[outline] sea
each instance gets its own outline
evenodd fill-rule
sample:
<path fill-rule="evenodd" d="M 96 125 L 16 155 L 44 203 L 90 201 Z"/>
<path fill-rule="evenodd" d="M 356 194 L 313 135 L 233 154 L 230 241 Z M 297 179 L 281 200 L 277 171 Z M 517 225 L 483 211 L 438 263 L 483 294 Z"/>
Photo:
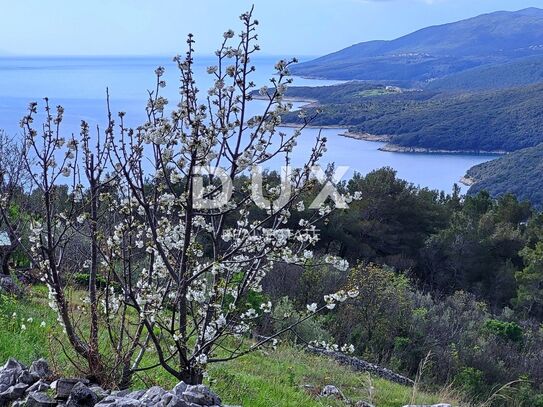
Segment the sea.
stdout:
<path fill-rule="evenodd" d="M 167 86 L 160 91 L 174 106 L 178 98 L 179 72 L 171 57 L 161 56 L 128 57 L 15 57 L 0 57 L 0 129 L 16 137 L 21 137 L 20 120 L 26 114 L 29 103 L 35 100 L 42 107 L 46 96 L 52 106 L 62 105 L 65 110 L 62 130 L 67 135 L 78 132 L 81 120 L 87 121 L 94 130 L 97 126 L 104 128 L 107 122 L 106 89 L 109 90 L 112 112 L 125 111 L 127 125 L 136 127 L 145 121 L 145 108 L 149 90 L 154 89 L 156 78 L 154 72 L 158 66 L 164 67 Z M 449 192 L 472 166 L 497 158 L 491 155 L 398 153 L 379 151 L 384 143 L 359 140 L 342 136 L 346 129 L 323 128 L 312 128 L 304 130 L 293 153 L 293 165 L 299 165 L 304 162 L 319 132 L 328 139 L 327 151 L 321 162 L 322 167 L 333 162 L 336 166 L 350 167 L 344 179 L 358 172 L 364 174 L 383 167 L 390 167 L 396 170 L 399 177 L 419 186 Z M 252 61 L 256 68 L 252 79 L 258 87 L 268 84 L 274 73 L 274 65 L 281 58 L 270 56 L 260 56 Z M 216 65 L 216 58 L 208 56 L 195 56 L 195 80 L 203 96 L 212 83 L 212 77 L 206 72 L 208 66 Z M 294 77 L 293 86 L 329 86 L 340 82 Z M 252 101 L 250 107 L 251 113 L 256 113 L 264 107 L 264 101 Z M 284 128 L 285 132 L 290 133 L 294 129 Z M 463 192 L 467 192 L 467 187 L 461 185 Z M 297 103 L 295 107 L 299 108 L 302 104 Z"/>

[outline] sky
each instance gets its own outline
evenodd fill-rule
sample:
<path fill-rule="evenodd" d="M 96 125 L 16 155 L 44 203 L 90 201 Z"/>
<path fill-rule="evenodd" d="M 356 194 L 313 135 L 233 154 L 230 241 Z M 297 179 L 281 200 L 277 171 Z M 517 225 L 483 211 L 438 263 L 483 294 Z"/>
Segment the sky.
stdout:
<path fill-rule="evenodd" d="M 219 44 L 223 32 L 230 28 L 238 30 L 240 26 L 238 16 L 255 4 L 255 16 L 260 22 L 259 31 L 262 54 L 299 57 L 323 55 L 359 42 L 377 39 L 393 39 L 424 27 L 451 22 L 498 10 L 516 10 L 528 7 L 543 7 L 543 0 L 250 0 L 91 0 L 0 0 L 0 11 L 3 17 L 0 26 L 0 54 L 28 55 L 174 55 L 184 51 L 184 40 L 189 32 L 195 35 L 197 53 L 212 54 Z"/>

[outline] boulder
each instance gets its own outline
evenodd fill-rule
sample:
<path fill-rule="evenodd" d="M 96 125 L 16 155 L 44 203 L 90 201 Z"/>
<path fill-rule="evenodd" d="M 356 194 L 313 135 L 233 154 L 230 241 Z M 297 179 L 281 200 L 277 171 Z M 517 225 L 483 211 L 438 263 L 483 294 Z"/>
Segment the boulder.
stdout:
<path fill-rule="evenodd" d="M 188 385 L 186 389 L 183 393 L 183 399 L 186 401 L 203 406 L 210 406 L 221 405 L 221 399 L 207 387 L 203 385 Z"/>
<path fill-rule="evenodd" d="M 93 407 L 97 404 L 98 400 L 98 396 L 84 384 L 81 382 L 77 382 L 73 387 L 70 393 L 67 403 L 67 407 Z"/>
<path fill-rule="evenodd" d="M 43 358 L 33 362 L 30 367 L 30 373 L 34 374 L 36 376 L 41 379 L 45 379 L 51 377 L 52 373 L 46 360 Z"/>
<path fill-rule="evenodd" d="M 190 407 L 197 406 L 192 403 L 190 403 L 186 401 L 171 393 L 166 393 L 163 397 L 160 403 L 162 407 Z"/>
<path fill-rule="evenodd" d="M 58 403 L 55 401 L 45 393 L 39 392 L 30 392 L 26 400 L 26 407 L 55 407 Z"/>
<path fill-rule="evenodd" d="M 0 370 L 0 385 L 4 385 L 8 387 L 12 386 L 16 384 L 18 378 L 25 369 L 24 365 L 23 365 L 14 359 L 10 358 L 6 363 Z"/>
<path fill-rule="evenodd" d="M 172 389 L 172 393 L 176 396 L 180 398 L 182 398 L 183 392 L 185 392 L 188 386 L 187 384 L 182 381 L 181 381 Z"/>
<path fill-rule="evenodd" d="M 56 393 L 55 398 L 62 400 L 67 400 L 69 397 L 74 386 L 79 383 L 83 383 L 85 385 L 89 383 L 88 380 L 83 379 L 67 378 L 61 378 L 52 383 L 51 387 Z"/>
<path fill-rule="evenodd" d="M 25 391 L 29 386 L 23 383 L 18 383 L 8 388 L 1 393 L 0 394 L 0 406 L 4 406 L 9 404 L 9 403 L 17 400 L 22 397 L 25 393 Z"/>
<path fill-rule="evenodd" d="M 109 396 L 109 392 L 96 385 L 92 386 L 90 386 L 89 389 L 95 393 L 98 398 L 98 401 L 100 401 Z"/>
<path fill-rule="evenodd" d="M 156 386 L 154 386 L 147 390 L 139 399 L 139 400 L 143 405 L 148 406 L 153 406 L 160 402 L 161 401 L 163 396 L 166 392 L 163 388 Z"/>
<path fill-rule="evenodd" d="M 26 391 L 27 393 L 34 392 L 45 392 L 50 389 L 50 388 L 49 384 L 42 380 L 39 380 L 28 388 Z"/>
<path fill-rule="evenodd" d="M 29 385 L 31 385 L 38 381 L 40 378 L 36 375 L 27 370 L 23 370 L 17 379 L 17 382 L 22 383 Z"/>

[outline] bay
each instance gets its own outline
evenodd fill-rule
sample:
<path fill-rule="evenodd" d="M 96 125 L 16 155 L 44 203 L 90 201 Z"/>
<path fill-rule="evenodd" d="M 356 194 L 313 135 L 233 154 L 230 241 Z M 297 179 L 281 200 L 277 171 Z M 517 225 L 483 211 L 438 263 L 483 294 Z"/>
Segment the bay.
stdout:
<path fill-rule="evenodd" d="M 160 65 L 166 68 L 165 80 L 168 86 L 161 92 L 174 104 L 178 91 L 178 70 L 170 57 L 0 57 L 0 127 L 12 135 L 20 134 L 19 122 L 25 113 L 29 102 L 36 101 L 43 105 L 42 98 L 48 97 L 52 106 L 61 105 L 66 109 L 63 130 L 67 135 L 78 131 L 81 120 L 85 120 L 94 128 L 98 125 L 103 128 L 106 123 L 106 88 L 109 88 L 112 111 L 126 111 L 126 121 L 129 126 L 137 126 L 145 120 L 145 107 L 149 89 L 154 89 L 156 79 L 153 71 Z M 449 192 L 471 166 L 496 158 L 490 155 L 448 154 L 420 154 L 380 152 L 381 143 L 357 140 L 340 136 L 344 129 L 310 129 L 305 130 L 299 140 L 293 156 L 293 164 L 301 164 L 305 160 L 319 132 L 328 139 L 328 150 L 322 162 L 323 165 L 333 162 L 338 166 L 349 166 L 348 177 L 355 172 L 365 173 L 386 166 L 396 169 L 399 177 L 420 186 Z M 273 66 L 279 57 L 258 57 L 253 61 L 257 69 L 252 79 L 258 86 L 267 85 L 274 72 Z M 215 64 L 215 59 L 207 56 L 196 56 L 195 75 L 198 86 L 204 95 L 212 83 L 212 79 L 206 72 L 206 67 Z M 294 86 L 320 86 L 331 85 L 339 82 L 294 78 Z M 251 104 L 251 112 L 256 114 L 265 102 L 256 101 Z M 286 128 L 288 134 L 294 130 Z"/>

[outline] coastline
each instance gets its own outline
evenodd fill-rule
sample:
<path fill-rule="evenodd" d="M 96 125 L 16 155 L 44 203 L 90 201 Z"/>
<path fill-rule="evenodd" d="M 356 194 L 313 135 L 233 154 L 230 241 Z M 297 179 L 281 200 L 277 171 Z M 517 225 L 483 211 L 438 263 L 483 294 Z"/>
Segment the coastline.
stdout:
<path fill-rule="evenodd" d="M 464 185 L 468 187 L 470 187 L 477 183 L 477 180 L 473 178 L 466 174 L 466 175 L 461 178 L 460 178 L 459 182 Z"/>
<path fill-rule="evenodd" d="M 468 150 L 455 150 L 437 149 L 417 147 L 412 147 L 402 146 L 390 143 L 378 149 L 381 151 L 387 152 L 402 153 L 409 153 L 432 154 L 458 154 L 481 155 L 492 155 L 501 156 L 509 154 L 505 151 Z"/>
<path fill-rule="evenodd" d="M 392 137 L 389 135 L 378 135 L 362 132 L 355 132 L 348 130 L 348 126 L 332 125 L 307 125 L 306 128 L 317 129 L 346 129 L 345 132 L 338 133 L 339 136 L 365 141 L 387 143 L 387 144 L 377 149 L 380 151 L 398 153 L 423 154 L 455 154 L 460 155 L 464 154 L 475 155 L 490 155 L 501 156 L 509 154 L 509 152 L 496 150 L 497 151 L 475 150 L 455 150 L 437 149 L 417 147 L 410 147 L 402 146 L 390 143 Z M 291 128 L 301 128 L 302 125 L 294 123 L 282 123 L 280 127 Z"/>

